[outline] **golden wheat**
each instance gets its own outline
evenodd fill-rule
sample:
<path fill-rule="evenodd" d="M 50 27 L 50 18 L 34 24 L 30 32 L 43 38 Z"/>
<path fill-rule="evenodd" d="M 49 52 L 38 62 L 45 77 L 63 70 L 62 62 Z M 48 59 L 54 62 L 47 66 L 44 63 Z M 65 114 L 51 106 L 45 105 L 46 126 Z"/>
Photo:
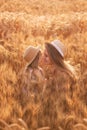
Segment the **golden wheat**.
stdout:
<path fill-rule="evenodd" d="M 1 0 L 0 3 L 0 116 L 1 120 L 0 121 L 0 125 L 1 129 L 12 129 L 16 130 L 21 129 L 28 130 L 28 129 L 32 130 L 34 129 L 38 130 L 49 129 L 69 130 L 78 129 L 87 129 L 87 120 L 86 122 L 87 114 L 87 1 L 85 0 L 72 1 L 72 0 L 64 0 L 49 0 L 51 1 L 46 0 L 42 1 L 36 0 L 24 0 L 26 1 L 20 0 L 11 0 L 5 1 L 7 0 Z M 47 80 L 46 87 L 45 91 L 43 95 L 43 100 L 39 98 L 39 95 L 37 95 L 38 101 L 39 102 L 35 103 L 32 96 L 31 102 L 28 97 L 23 95 L 22 89 L 24 84 L 22 83 L 23 77 L 23 70 L 26 64 L 26 63 L 23 59 L 23 53 L 25 49 L 28 45 L 40 45 L 43 52 L 45 42 L 50 42 L 55 39 L 58 39 L 62 41 L 67 48 L 66 60 L 71 62 L 71 64 L 77 68 L 78 81 L 74 85 L 71 81 L 68 76 L 58 70 L 58 76 L 54 76 L 54 70 L 53 66 L 46 64 L 43 59 L 41 59 L 40 66 L 44 69 Z"/>

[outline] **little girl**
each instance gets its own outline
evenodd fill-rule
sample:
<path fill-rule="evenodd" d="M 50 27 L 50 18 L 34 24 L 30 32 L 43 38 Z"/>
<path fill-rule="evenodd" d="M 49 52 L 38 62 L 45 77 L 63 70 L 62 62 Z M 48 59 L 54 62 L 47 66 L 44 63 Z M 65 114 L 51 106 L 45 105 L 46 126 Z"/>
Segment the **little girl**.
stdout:
<path fill-rule="evenodd" d="M 38 47 L 29 46 L 25 51 L 23 57 L 27 63 L 27 64 L 24 70 L 23 74 L 22 89 L 22 94 L 24 98 L 23 100 L 25 100 L 25 102 L 30 101 L 38 102 L 38 99 L 39 101 L 42 97 L 45 85 L 45 76 L 43 71 L 42 68 L 41 68 L 38 66 L 39 60 L 41 53 L 39 45 Z"/>

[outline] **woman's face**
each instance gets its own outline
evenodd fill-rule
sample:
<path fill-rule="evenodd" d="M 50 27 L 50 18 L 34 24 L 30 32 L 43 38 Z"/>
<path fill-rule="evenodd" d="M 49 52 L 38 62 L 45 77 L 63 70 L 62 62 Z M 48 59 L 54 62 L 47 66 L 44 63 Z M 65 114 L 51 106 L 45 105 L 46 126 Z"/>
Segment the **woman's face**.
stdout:
<path fill-rule="evenodd" d="M 45 49 L 43 53 L 43 56 L 42 56 L 45 63 L 46 64 L 52 64 L 51 59 L 50 61 L 49 55 L 47 51 L 47 49 Z"/>

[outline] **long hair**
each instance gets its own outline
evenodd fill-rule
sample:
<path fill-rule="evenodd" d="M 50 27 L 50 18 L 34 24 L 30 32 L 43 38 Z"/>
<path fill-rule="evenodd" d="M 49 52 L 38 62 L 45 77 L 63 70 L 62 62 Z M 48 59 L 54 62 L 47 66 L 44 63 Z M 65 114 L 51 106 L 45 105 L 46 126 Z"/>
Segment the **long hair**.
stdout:
<path fill-rule="evenodd" d="M 50 58 L 53 63 L 54 61 L 54 63 L 60 70 L 61 71 L 62 71 L 68 74 L 72 79 L 76 79 L 76 76 L 74 67 L 71 65 L 66 61 L 64 59 L 56 49 L 49 43 L 45 43 L 45 46 L 47 50 L 49 57 Z"/>

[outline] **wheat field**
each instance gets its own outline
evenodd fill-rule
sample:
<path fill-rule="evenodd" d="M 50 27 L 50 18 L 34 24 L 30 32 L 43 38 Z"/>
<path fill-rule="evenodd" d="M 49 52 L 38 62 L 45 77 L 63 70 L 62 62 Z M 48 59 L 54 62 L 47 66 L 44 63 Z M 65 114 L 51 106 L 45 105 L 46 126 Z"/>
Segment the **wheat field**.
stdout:
<path fill-rule="evenodd" d="M 0 130 L 79 130 L 87 130 L 87 0 L 27 0 L 0 0 Z M 72 65 L 77 68 L 77 72 L 78 78 L 77 82 L 74 83 L 67 75 L 60 71 L 57 77 L 52 75 L 53 67 L 45 64 L 42 60 L 39 64 L 43 69 L 47 78 L 48 78 L 46 86 L 47 86 L 46 90 L 43 96 L 43 101 L 37 94 L 38 102 L 33 101 L 23 94 L 22 88 L 24 84 L 22 83 L 23 77 L 22 73 L 26 63 L 23 58 L 23 53 L 25 49 L 28 45 L 33 45 L 35 46 L 40 45 L 43 51 L 45 42 L 50 42 L 55 39 L 59 39 L 63 42 L 67 49 L 66 60 L 69 60 Z"/>

